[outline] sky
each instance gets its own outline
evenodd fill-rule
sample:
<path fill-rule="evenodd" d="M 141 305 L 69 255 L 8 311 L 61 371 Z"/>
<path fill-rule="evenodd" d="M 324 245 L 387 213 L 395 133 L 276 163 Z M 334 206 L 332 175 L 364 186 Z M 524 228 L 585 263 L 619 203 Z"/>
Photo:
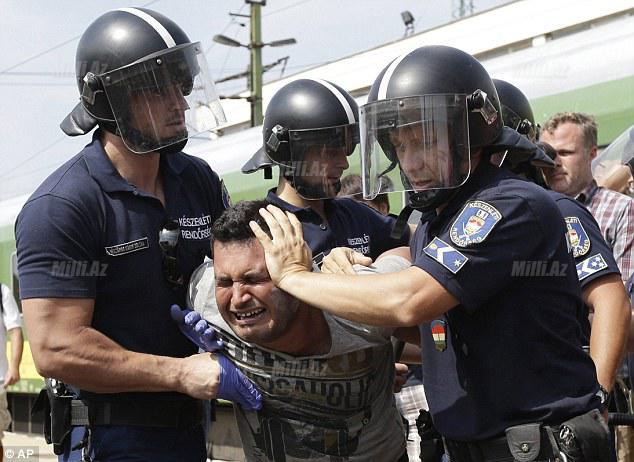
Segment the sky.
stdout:
<path fill-rule="evenodd" d="M 243 0 L 147 0 L 137 3 L 116 0 L 86 1 L 57 0 L 53 2 L 30 0 L 0 0 L 0 165 L 0 201 L 19 195 L 30 193 L 52 171 L 81 150 L 90 140 L 89 136 L 71 138 L 64 135 L 58 125 L 79 100 L 74 73 L 75 52 L 79 38 L 88 25 L 100 15 L 112 9 L 133 6 L 153 9 L 169 17 L 183 28 L 191 40 L 201 41 L 213 78 L 217 79 L 245 71 L 249 61 L 249 52 L 244 48 L 233 48 L 214 43 L 211 38 L 216 34 L 223 34 L 244 43 L 249 41 L 249 18 L 231 17 L 229 13 L 249 14 L 249 7 Z M 288 55 L 285 76 L 402 38 L 405 30 L 400 13 L 408 9 L 415 18 L 415 33 L 452 21 L 456 0 L 268 0 L 262 10 L 262 38 L 264 42 L 294 37 L 298 44 L 279 48 L 263 47 L 262 58 L 264 66 Z M 216 85 L 220 95 L 230 95 L 246 90 L 246 78 Z M 473 0 L 475 14 L 510 0 Z M 264 74 L 264 83 L 281 77 L 282 67 L 278 66 Z"/>

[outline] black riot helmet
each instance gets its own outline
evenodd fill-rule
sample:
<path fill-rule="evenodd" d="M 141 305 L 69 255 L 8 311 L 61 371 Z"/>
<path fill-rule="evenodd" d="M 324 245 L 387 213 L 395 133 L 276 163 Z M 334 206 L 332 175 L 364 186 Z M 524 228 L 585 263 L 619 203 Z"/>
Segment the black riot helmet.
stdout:
<path fill-rule="evenodd" d="M 514 131 L 503 126 L 500 104 L 494 84 L 483 66 L 471 55 L 455 48 L 444 46 L 424 46 L 399 57 L 393 61 L 379 74 L 371 88 L 367 104 L 361 107 L 360 114 L 361 148 L 364 194 L 367 200 L 379 193 L 380 178 L 399 165 L 400 171 L 400 186 L 395 180 L 395 190 L 409 191 L 412 208 L 431 210 L 446 202 L 454 191 L 467 181 L 471 168 L 471 157 L 478 149 L 485 155 L 504 149 L 533 149 L 534 145 Z"/>
<path fill-rule="evenodd" d="M 528 100 L 520 89 L 508 82 L 500 79 L 493 79 L 500 100 L 502 111 L 502 116 L 505 126 L 515 129 L 517 132 L 533 141 L 537 140 L 539 133 L 539 126 L 536 124 L 532 109 Z"/>
<path fill-rule="evenodd" d="M 128 148 L 135 153 L 175 151 L 181 150 L 190 135 L 209 130 L 226 120 L 214 89 L 200 43 L 192 43 L 182 29 L 168 18 L 154 11 L 141 8 L 121 8 L 103 14 L 90 25 L 79 40 L 76 56 L 76 75 L 81 101 L 61 124 L 62 131 L 71 136 L 85 134 L 97 125 L 121 137 Z"/>
<path fill-rule="evenodd" d="M 507 81 L 496 79 L 492 79 L 499 94 L 503 117 L 505 126 L 512 128 L 531 141 L 536 141 L 539 133 L 539 127 L 535 122 L 533 111 L 527 98 L 521 90 Z M 525 177 L 543 187 L 548 188 L 540 168 L 554 168 L 554 156 L 551 155 L 553 148 L 545 143 L 537 143 L 538 149 L 531 153 L 525 152 L 509 152 L 499 153 L 501 157 L 494 163 L 507 168 L 517 174 Z"/>
<path fill-rule="evenodd" d="M 348 157 L 354 152 L 359 140 L 358 123 L 358 105 L 350 94 L 336 84 L 324 80 L 298 79 L 284 86 L 271 98 L 266 109 L 263 125 L 263 146 L 243 168 L 243 171 L 249 173 L 274 164 L 279 165 L 281 174 L 288 180 L 301 196 L 307 199 L 322 199 L 335 197 L 341 188 L 340 179 L 348 169 L 350 164 Z"/>

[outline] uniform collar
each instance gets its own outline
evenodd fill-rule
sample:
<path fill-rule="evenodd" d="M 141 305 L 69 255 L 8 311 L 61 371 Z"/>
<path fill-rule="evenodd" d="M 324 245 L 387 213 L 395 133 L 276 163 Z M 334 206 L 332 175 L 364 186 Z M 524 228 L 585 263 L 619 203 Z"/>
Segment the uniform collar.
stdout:
<path fill-rule="evenodd" d="M 589 204 L 599 188 L 595 180 L 593 179 L 590 185 L 577 195 L 575 199 L 584 205 Z"/>
<path fill-rule="evenodd" d="M 122 177 L 116 169 L 107 155 L 99 138 L 100 131 L 98 129 L 93 135 L 92 142 L 86 146 L 84 157 L 89 173 L 105 192 L 130 192 L 135 191 L 135 187 Z M 181 153 L 161 155 L 160 166 L 160 170 L 164 175 L 166 183 L 168 178 L 173 179 L 180 183 L 180 175 L 188 165 L 185 156 Z"/>
<path fill-rule="evenodd" d="M 295 214 L 297 213 L 301 213 L 318 214 L 310 206 L 304 207 L 298 207 L 287 202 L 280 198 L 276 193 L 276 188 L 273 188 L 268 191 L 266 199 L 268 202 L 282 209 L 290 212 Z M 330 206 L 332 199 L 324 199 L 325 212 Z"/>
<path fill-rule="evenodd" d="M 438 216 L 442 221 L 452 217 L 465 203 L 472 195 L 484 187 L 491 184 L 498 176 L 510 176 L 506 170 L 492 165 L 487 158 L 482 158 L 480 163 L 470 175 L 467 181 L 463 186 L 459 188 L 455 195 L 450 199 L 447 205 Z"/>

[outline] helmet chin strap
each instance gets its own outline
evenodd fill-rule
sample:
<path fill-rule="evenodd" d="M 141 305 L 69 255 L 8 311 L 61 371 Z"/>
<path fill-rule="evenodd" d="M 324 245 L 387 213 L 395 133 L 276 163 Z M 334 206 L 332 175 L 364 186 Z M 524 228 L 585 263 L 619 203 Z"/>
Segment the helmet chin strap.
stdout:
<path fill-rule="evenodd" d="M 141 153 L 134 153 L 138 155 L 145 155 L 153 152 L 157 152 L 160 154 L 171 154 L 179 152 L 183 150 L 188 141 L 188 137 L 179 136 L 163 139 L 160 141 L 166 145 L 157 149 L 153 149 L 149 148 L 156 143 L 156 141 L 145 136 L 140 131 L 133 128 L 127 129 L 124 137 L 117 127 L 115 134 L 125 140 L 129 141 L 136 147 L 144 149 L 151 149 L 147 152 Z"/>
<path fill-rule="evenodd" d="M 396 221 L 391 232 L 391 237 L 397 239 L 402 236 L 408 222 L 409 218 L 414 210 L 419 210 L 422 214 L 421 221 L 425 222 L 436 216 L 436 208 L 443 204 L 447 203 L 459 188 L 453 189 L 437 189 L 415 192 L 409 195 L 410 204 L 403 208 Z M 405 174 L 401 171 L 400 173 L 403 184 L 407 189 L 413 189 Z"/>
<path fill-rule="evenodd" d="M 291 185 L 295 189 L 299 195 L 308 200 L 318 200 L 335 197 L 341 189 L 341 182 L 337 181 L 333 186 L 334 190 L 334 195 L 329 193 L 325 189 L 322 184 L 317 184 L 317 185 L 306 182 L 302 176 L 295 176 L 292 167 L 280 165 L 281 173 L 283 176 Z"/>

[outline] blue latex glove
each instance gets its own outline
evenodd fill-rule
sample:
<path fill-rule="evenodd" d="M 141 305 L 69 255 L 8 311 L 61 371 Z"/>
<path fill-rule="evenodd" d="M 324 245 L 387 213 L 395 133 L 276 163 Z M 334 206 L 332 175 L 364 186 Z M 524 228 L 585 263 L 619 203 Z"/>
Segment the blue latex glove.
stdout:
<path fill-rule="evenodd" d="M 183 334 L 187 337 L 195 344 L 205 351 L 212 352 L 222 349 L 224 345 L 222 340 L 218 339 L 215 331 L 205 320 L 201 318 L 200 314 L 192 310 L 187 309 L 183 309 L 178 305 L 175 304 L 171 306 L 171 317 L 176 323 Z"/>
<path fill-rule="evenodd" d="M 217 353 L 216 355 L 220 368 L 220 380 L 217 398 L 225 399 L 238 404 L 246 410 L 259 410 L 262 406 L 262 397 L 260 392 L 250 380 L 230 361 L 223 355 L 223 354 Z"/>

